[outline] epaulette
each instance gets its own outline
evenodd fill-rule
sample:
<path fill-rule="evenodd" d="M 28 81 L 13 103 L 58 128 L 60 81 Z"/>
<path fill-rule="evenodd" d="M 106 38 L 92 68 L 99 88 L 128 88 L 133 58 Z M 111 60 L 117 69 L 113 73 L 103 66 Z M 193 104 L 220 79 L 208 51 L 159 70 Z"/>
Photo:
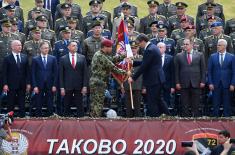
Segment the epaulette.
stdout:
<path fill-rule="evenodd" d="M 61 20 L 63 18 L 58 18 L 56 21 L 56 22 Z"/>
<path fill-rule="evenodd" d="M 166 17 L 162 15 L 157 15 L 160 17 L 166 19 Z"/>
<path fill-rule="evenodd" d="M 31 40 L 29 40 L 25 42 L 24 45 L 29 43 L 33 41 Z"/>
<path fill-rule="evenodd" d="M 63 40 L 59 40 L 54 43 L 57 44 L 61 42 Z"/>
<path fill-rule="evenodd" d="M 169 19 L 170 20 L 171 19 L 175 19 L 177 15 L 172 15 L 174 16 L 170 16 Z"/>
<path fill-rule="evenodd" d="M 176 29 L 171 32 L 174 33 L 172 32 L 176 33 L 174 32 L 180 32 L 180 29 Z"/>

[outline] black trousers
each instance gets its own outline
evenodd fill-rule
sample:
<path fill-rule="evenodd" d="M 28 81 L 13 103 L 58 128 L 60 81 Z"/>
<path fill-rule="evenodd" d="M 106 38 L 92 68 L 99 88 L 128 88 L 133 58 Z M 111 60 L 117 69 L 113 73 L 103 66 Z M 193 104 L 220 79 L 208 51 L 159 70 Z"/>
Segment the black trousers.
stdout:
<path fill-rule="evenodd" d="M 64 103 L 64 116 L 71 116 L 71 109 L 70 109 L 73 102 L 77 108 L 77 114 L 76 112 L 77 117 L 84 117 L 84 106 L 82 100 L 82 95 L 80 90 L 65 90 Z"/>
<path fill-rule="evenodd" d="M 195 88 L 189 87 L 191 88 L 182 88 L 181 91 L 181 104 L 182 110 L 181 108 L 182 115 L 181 113 L 182 117 L 198 117 L 200 116 L 199 109 L 200 105 L 200 101 L 201 89 L 199 88 Z M 189 109 L 191 108 L 191 114 L 189 110 Z"/>
<path fill-rule="evenodd" d="M 8 112 L 11 111 L 13 111 L 15 106 L 16 106 L 18 102 L 19 110 L 19 117 L 24 117 L 25 115 L 25 89 L 18 89 L 14 90 L 10 89 L 7 95 L 7 100 L 8 100 L 7 104 L 7 108 Z"/>

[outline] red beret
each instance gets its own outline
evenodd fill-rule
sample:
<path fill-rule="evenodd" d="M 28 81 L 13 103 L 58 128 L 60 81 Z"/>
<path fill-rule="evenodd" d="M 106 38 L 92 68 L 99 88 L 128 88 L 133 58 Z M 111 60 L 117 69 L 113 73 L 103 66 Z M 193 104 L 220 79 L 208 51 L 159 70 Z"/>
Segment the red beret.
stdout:
<path fill-rule="evenodd" d="M 108 39 L 104 39 L 101 43 L 102 46 L 108 47 L 112 47 L 113 43 L 112 41 Z"/>
<path fill-rule="evenodd" d="M 180 20 L 180 22 L 184 22 L 183 21 L 187 22 L 188 20 L 187 16 L 183 15 Z"/>

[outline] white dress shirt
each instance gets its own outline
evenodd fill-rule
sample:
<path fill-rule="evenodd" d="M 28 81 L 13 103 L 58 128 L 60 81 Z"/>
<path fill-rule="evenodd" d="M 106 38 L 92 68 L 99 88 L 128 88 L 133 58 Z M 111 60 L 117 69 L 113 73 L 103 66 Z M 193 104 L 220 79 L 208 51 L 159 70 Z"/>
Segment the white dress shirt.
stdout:
<path fill-rule="evenodd" d="M 15 60 L 17 64 L 17 56 L 15 55 L 19 55 L 20 62 L 21 60 L 20 53 L 18 53 L 12 52 L 13 55 L 15 59 Z"/>

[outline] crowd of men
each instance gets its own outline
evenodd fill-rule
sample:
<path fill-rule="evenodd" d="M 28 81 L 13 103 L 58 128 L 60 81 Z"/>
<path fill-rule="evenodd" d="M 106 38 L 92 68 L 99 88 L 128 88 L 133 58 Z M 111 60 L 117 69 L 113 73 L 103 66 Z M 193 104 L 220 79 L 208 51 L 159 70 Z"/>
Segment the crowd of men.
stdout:
<path fill-rule="evenodd" d="M 0 37 L 0 85 L 2 89 L 1 102 L 1 111 L 5 105 L 8 112 L 18 107 L 18 117 L 26 117 L 26 102 L 30 104 L 29 111 L 31 116 L 49 116 L 55 113 L 64 116 L 72 116 L 81 117 L 88 115 L 95 117 L 103 116 L 103 110 L 104 102 L 114 98 L 117 105 L 118 114 L 126 117 L 159 116 L 164 113 L 168 115 L 179 115 L 183 117 L 198 117 L 204 115 L 217 117 L 221 116 L 228 117 L 235 114 L 233 110 L 234 106 L 233 98 L 235 83 L 235 58 L 233 54 L 235 50 L 235 18 L 225 20 L 223 6 L 211 0 L 207 0 L 198 7 L 196 18 L 186 14 L 188 5 L 184 2 L 178 2 L 174 4 L 169 0 L 164 0 L 160 3 L 156 0 L 147 0 L 149 14 L 142 18 L 138 17 L 137 7 L 126 0 L 120 0 L 120 4 L 114 8 L 112 14 L 102 8 L 104 0 L 88 0 L 90 10 L 83 16 L 80 5 L 71 0 L 67 0 L 63 3 L 58 0 L 35 0 L 35 6 L 27 13 L 27 19 L 24 19 L 23 10 L 20 6 L 19 1 L 13 0 L 2 0 L 0 11 L 1 28 Z M 133 54 L 133 76 L 128 72 L 114 67 L 116 63 L 122 61 L 125 56 L 116 54 L 117 40 L 118 36 L 117 31 L 122 18 L 122 13 L 128 29 L 128 36 Z M 152 63 L 160 63 L 159 78 L 152 74 L 147 79 L 145 73 L 143 79 L 138 70 L 143 69 L 144 62 L 149 57 L 147 48 L 148 44 L 154 44 L 153 48 L 157 48 L 160 55 L 159 61 L 151 60 L 147 66 L 146 70 L 155 69 Z M 129 81 L 132 85 L 132 94 L 129 90 L 129 85 L 126 81 L 120 88 L 113 80 L 112 72 L 133 77 Z M 149 89 L 148 84 L 153 82 L 160 81 L 161 89 Z M 160 96 L 157 106 L 152 103 L 149 94 L 153 97 L 155 93 Z M 134 109 L 131 103 L 131 94 L 134 101 Z M 41 111 L 46 104 L 46 112 Z M 110 89 L 115 90 L 114 94 Z M 72 112 L 74 106 L 76 110 Z M 129 59 L 125 61 L 131 62 Z"/>

